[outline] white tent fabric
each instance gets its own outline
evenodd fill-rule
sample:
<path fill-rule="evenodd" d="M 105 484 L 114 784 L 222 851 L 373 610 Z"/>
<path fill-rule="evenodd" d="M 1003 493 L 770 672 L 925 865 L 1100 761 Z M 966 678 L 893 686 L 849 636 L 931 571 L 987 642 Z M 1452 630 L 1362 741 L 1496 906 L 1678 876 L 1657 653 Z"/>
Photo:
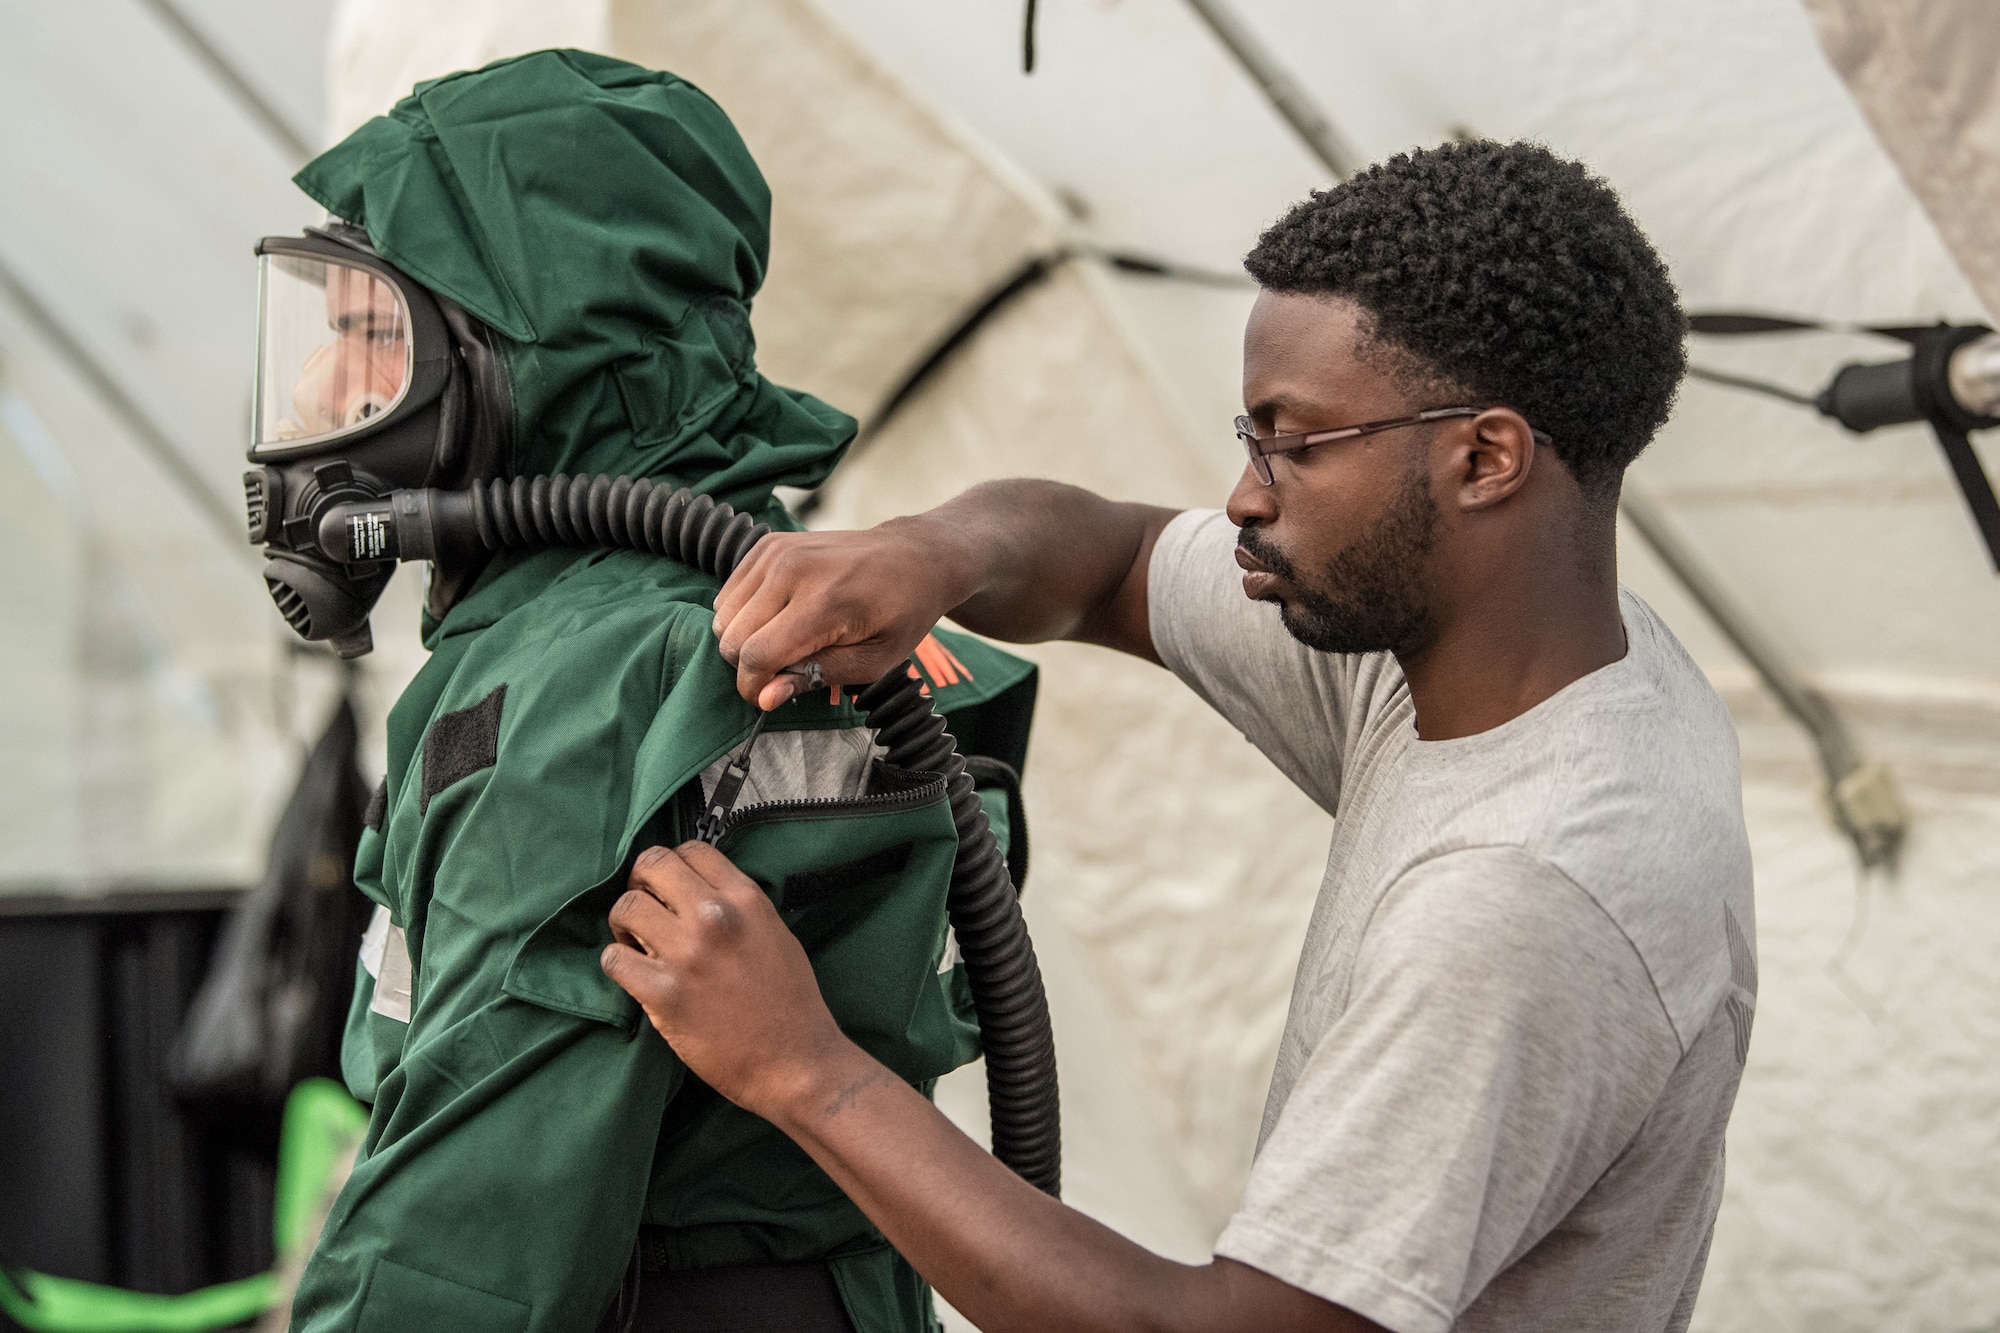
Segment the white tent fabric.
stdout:
<path fill-rule="evenodd" d="M 2000 593 L 1932 442 L 1915 427 L 1850 438 L 1801 410 L 1696 383 L 1634 477 L 1896 771 L 1913 818 L 1900 875 L 1867 885 L 1818 808 L 1807 748 L 1642 547 L 1626 550 L 1625 576 L 1680 632 L 1738 712 L 1759 881 L 1763 993 L 1698 1329 L 1978 1329 L 2000 1321 L 2000 1188 L 1994 1187 L 1996 870 L 2000 870 Z M 579 44 L 687 73 L 736 117 L 777 192 L 772 280 L 754 315 L 765 369 L 866 416 L 924 347 L 1022 258 L 1072 238 L 1224 269 L 1322 174 L 1190 10 L 1161 0 L 1043 3 L 1037 72 L 1021 75 L 1016 0 L 561 0 L 345 0 L 328 11 L 206 0 L 183 8 L 302 125 L 324 53 L 330 138 L 425 77 L 547 44 Z M 1691 308 L 1755 308 L 1860 320 L 1980 319 L 1993 154 L 1978 61 L 1991 21 L 1959 39 L 1930 6 L 1809 0 L 1850 97 L 1797 1 L 1239 0 L 1237 9 L 1367 158 L 1464 132 L 1541 139 L 1602 171 L 1665 252 Z M 1073 1200 L 1166 1252 L 1198 1259 L 1241 1180 L 1327 823 L 1237 738 L 1156 670 L 1053 646 L 1028 783 L 1038 863 L 1028 902 L 1057 1007 Z M 0 300 L 0 543 L 31 576 L 0 580 L 0 726 L 14 763 L 0 796 L 0 881 L 87 883 L 112 873 L 220 875 L 249 863 L 287 765 L 282 638 L 249 562 L 218 544 L 14 306 Z M 311 219 L 279 153 L 134 0 L 6 1 L 0 69 L 1 250 L 227 495 L 241 445 L 252 238 Z M 1038 472 L 1161 503 L 1216 503 L 1234 472 L 1235 348 L 1249 291 L 1139 280 L 1078 261 L 1019 301 L 967 346 L 838 479 L 818 522 L 845 526 L 931 502 L 984 476 Z M 1892 359 L 1895 347 L 1836 334 L 1694 347 L 1699 361 L 1816 388 L 1842 359 Z M 412 588 L 377 617 L 379 692 L 414 668 Z M 1930 115 L 1907 115 L 1909 69 L 1935 66 L 1957 52 Z M 973 1119 L 978 1085 L 960 1082 L 942 1100 Z M 117 96 L 70 73 L 82 49 Z"/>
<path fill-rule="evenodd" d="M 2000 308 L 2000 247 L 1994 246 L 1995 217 L 2000 215 L 2000 27 L 1989 5 L 1969 0 L 1806 0 L 1825 50 L 1988 308 Z"/>
<path fill-rule="evenodd" d="M 293 713 L 308 727 L 314 709 L 286 701 L 293 674 L 283 642 L 241 535 L 209 520 L 238 510 L 255 280 L 248 248 L 260 232 L 294 229 L 314 212 L 287 182 L 289 158 L 149 9 L 128 0 L 79 0 L 78 4 L 0 6 L 0 266 L 38 301 L 188 460 L 208 509 L 198 508 L 12 296 L 0 291 L 0 535 L 9 557 L 0 587 L 0 651 L 6 660 L 0 727 L 0 892 L 96 892 L 122 884 L 238 884 L 258 872 L 268 825 L 295 763 Z M 300 124 L 317 125 L 326 6 L 304 3 L 278 9 L 230 0 L 207 0 L 186 10 L 254 79 L 262 94 Z"/>

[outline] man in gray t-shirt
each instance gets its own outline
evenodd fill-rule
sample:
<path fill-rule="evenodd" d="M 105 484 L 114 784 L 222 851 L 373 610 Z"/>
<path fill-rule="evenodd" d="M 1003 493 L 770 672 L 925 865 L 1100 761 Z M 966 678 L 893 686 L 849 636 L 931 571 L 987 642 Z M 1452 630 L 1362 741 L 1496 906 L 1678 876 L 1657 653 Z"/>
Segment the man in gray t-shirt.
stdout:
<path fill-rule="evenodd" d="M 1249 1184 L 1215 1250 L 1400 1330 L 1654 1329 L 1686 1325 L 1720 1196 L 1722 1135 L 1739 1079 L 1755 980 L 1747 944 L 1753 911 L 1733 725 L 1709 684 L 1651 610 L 1628 592 L 1621 600 L 1628 652 L 1498 727 L 1452 740 L 1419 740 L 1406 680 L 1390 654 L 1317 654 L 1285 633 L 1273 608 L 1243 598 L 1232 555 L 1237 530 L 1213 510 L 1176 517 L 1157 540 L 1148 576 L 1152 638 L 1162 660 L 1338 819 L 1323 884 L 1303 949 Z"/>
<path fill-rule="evenodd" d="M 1720 1196 L 1724 1132 L 1747 1049 L 1755 994 L 1754 918 L 1734 733 L 1721 703 L 1662 623 L 1616 582 L 1615 511 L 1622 472 L 1666 417 L 1683 368 L 1682 317 L 1664 268 L 1604 183 L 1537 146 L 1471 142 L 1399 156 L 1301 204 L 1264 235 L 1245 263 L 1262 287 L 1244 337 L 1245 468 L 1224 513 L 1129 506 L 1049 482 L 998 482 L 864 533 L 774 535 L 758 545 L 716 599 L 716 628 L 746 697 L 773 708 L 795 687 L 780 667 L 813 656 L 831 680 L 866 682 L 897 664 L 941 614 L 1005 640 L 1076 638 L 1163 663 L 1335 816 L 1334 840 L 1301 961 L 1250 1178 L 1211 1264 L 1190 1268 L 1149 1254 L 1014 1178 L 833 1027 L 803 954 L 757 887 L 706 845 L 648 854 L 615 910 L 604 964 L 698 1077 L 796 1139 L 949 1301 L 984 1329 L 1140 1329 L 1282 1333 L 1684 1329 L 1690 1317 Z"/>

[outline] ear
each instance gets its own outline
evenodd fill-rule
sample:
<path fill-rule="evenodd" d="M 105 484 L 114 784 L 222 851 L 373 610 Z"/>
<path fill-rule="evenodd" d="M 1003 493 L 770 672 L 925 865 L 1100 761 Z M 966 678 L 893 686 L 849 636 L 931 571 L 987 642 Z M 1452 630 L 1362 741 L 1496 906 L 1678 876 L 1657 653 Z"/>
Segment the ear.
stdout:
<path fill-rule="evenodd" d="M 1456 434 L 1452 483 L 1457 504 L 1461 511 L 1476 511 L 1496 506 L 1524 486 L 1533 468 L 1538 448 L 1532 429 L 1519 413 L 1509 408 L 1491 408 L 1463 424 Z"/>

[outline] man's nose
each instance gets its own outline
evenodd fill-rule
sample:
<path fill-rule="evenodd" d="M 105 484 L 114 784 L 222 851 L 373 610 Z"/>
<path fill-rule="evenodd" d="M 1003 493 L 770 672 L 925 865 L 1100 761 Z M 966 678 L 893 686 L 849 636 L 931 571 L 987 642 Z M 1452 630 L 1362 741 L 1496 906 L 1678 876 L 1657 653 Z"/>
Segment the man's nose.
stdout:
<path fill-rule="evenodd" d="M 1264 485 L 1247 461 L 1226 505 L 1227 517 L 1234 526 L 1241 528 L 1249 521 L 1268 523 L 1277 518 L 1276 487 Z"/>

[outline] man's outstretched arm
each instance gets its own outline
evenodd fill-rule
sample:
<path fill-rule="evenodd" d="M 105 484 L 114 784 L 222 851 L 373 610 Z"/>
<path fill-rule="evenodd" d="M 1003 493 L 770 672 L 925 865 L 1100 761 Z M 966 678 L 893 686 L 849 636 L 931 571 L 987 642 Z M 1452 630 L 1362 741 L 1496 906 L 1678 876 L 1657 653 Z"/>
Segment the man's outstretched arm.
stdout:
<path fill-rule="evenodd" d="M 1377 1324 L 1249 1266 L 1226 1259 L 1189 1267 L 1153 1254 L 1025 1183 L 958 1130 L 922 1096 L 844 1036 L 823 1003 L 807 956 L 760 889 L 706 843 L 644 852 L 611 918 L 617 940 L 602 957 L 606 973 L 639 1001 L 654 1024 L 694 1073 L 730 1100 L 775 1124 L 804 1148 L 935 1288 L 986 1333 L 1379 1333 Z"/>
<path fill-rule="evenodd" d="M 924 514 L 898 518 L 859 532 L 772 534 L 754 547 L 717 596 L 715 624 L 724 656 L 737 666 L 741 695 L 769 709 L 789 698 L 796 678 L 778 676 L 784 667 L 810 658 L 817 661 L 828 680 L 846 685 L 872 682 L 909 654 L 926 633 L 946 614 L 973 631 L 1014 643 L 1063 638 L 1102 644 L 1157 662 L 1147 617 L 1146 572 L 1154 544 L 1175 511 L 1110 501 L 1085 490 L 1049 481 L 1015 480 L 983 484 Z"/>

